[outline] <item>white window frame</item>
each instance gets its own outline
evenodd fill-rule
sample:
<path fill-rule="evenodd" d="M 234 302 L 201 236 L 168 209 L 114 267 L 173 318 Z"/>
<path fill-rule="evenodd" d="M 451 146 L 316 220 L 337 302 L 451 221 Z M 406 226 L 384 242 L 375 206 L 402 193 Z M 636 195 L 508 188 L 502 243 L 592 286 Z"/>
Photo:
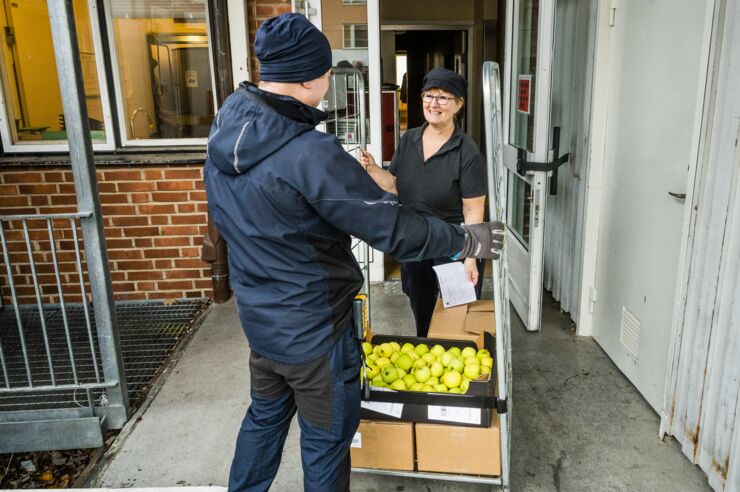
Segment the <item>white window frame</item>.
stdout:
<path fill-rule="evenodd" d="M 106 141 L 93 141 L 93 150 L 115 150 L 114 125 L 111 110 L 105 66 L 105 60 L 97 7 L 95 0 L 87 0 L 88 11 L 98 79 L 99 89 L 99 96 L 101 100 L 106 137 Z M 47 144 L 43 141 L 25 141 L 13 142 L 13 133 L 10 126 L 12 122 L 8 112 L 10 108 L 5 102 L 5 87 L 0 93 L 0 135 L 2 139 L 3 153 L 36 153 L 69 152 L 69 144 L 63 141 L 51 141 Z M 58 74 L 55 75 L 58 82 Z"/>
<path fill-rule="evenodd" d="M 351 50 L 349 49 L 367 50 L 368 46 L 356 46 L 356 31 L 357 26 L 364 26 L 367 34 L 368 45 L 369 45 L 369 32 L 367 23 L 344 23 L 343 26 L 342 38 L 343 44 L 343 49 Z M 350 27 L 350 38 L 352 45 L 347 47 L 346 40 L 346 29 Z"/>
<path fill-rule="evenodd" d="M 122 95 L 122 86 L 118 63 L 118 56 L 116 48 L 113 24 L 111 0 L 105 0 L 105 17 L 107 26 L 108 42 L 115 92 L 116 105 L 118 112 L 118 126 L 122 147 L 204 147 L 207 142 L 207 137 L 196 138 L 140 139 L 129 139 L 127 128 L 128 122 L 125 116 L 125 107 Z M 217 111 L 219 107 L 216 94 L 215 67 L 213 56 L 211 25 L 208 6 L 209 0 L 205 0 L 205 21 L 207 29 L 208 51 L 211 70 L 211 81 L 213 89 L 213 104 Z"/>

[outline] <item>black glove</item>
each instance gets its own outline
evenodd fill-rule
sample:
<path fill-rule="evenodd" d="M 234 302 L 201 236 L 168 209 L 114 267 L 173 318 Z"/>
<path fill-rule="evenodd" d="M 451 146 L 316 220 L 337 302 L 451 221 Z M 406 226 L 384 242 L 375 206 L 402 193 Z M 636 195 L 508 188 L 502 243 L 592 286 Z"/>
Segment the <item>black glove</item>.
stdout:
<path fill-rule="evenodd" d="M 506 226 L 501 222 L 496 221 L 476 224 L 462 225 L 462 227 L 465 231 L 465 242 L 462 250 L 459 255 L 460 258 L 483 258 L 498 259 L 503 247 L 504 235 Z"/>

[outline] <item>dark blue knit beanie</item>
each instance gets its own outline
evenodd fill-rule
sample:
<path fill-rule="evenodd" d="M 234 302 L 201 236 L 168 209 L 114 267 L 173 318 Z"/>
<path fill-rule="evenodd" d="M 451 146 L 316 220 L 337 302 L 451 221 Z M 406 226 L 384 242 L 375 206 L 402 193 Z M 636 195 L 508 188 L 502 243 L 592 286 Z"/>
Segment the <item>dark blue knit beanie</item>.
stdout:
<path fill-rule="evenodd" d="M 288 13 L 280 16 L 271 18 L 263 22 L 256 33 L 255 44 L 255 53 L 260 63 L 260 79 L 265 81 L 286 82 L 306 82 L 317 78 L 327 72 L 332 67 L 332 55 L 330 45 L 325 35 L 320 31 L 303 15 L 296 13 Z"/>

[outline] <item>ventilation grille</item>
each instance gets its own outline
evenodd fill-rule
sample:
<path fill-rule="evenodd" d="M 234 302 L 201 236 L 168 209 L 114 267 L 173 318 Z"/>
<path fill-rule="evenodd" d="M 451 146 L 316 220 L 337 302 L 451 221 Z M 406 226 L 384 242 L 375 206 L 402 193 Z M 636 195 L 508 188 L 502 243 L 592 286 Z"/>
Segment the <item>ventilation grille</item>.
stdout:
<path fill-rule="evenodd" d="M 639 352 L 640 332 L 641 328 L 640 320 L 623 305 L 620 327 L 620 340 L 630 355 L 636 360 L 637 360 Z"/>

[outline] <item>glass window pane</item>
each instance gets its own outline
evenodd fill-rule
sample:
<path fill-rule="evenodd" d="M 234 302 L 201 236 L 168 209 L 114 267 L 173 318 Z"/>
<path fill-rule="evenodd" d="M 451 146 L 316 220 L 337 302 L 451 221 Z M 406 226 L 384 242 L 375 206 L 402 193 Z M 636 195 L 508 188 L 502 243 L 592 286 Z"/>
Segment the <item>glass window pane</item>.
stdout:
<path fill-rule="evenodd" d="M 207 137 L 216 110 L 212 85 L 213 75 L 210 55 L 206 0 L 194 0 L 187 2 L 143 2 L 135 0 L 110 0 L 112 24 L 123 108 L 123 116 L 128 139 L 170 139 Z"/>
<path fill-rule="evenodd" d="M 509 171 L 508 189 L 508 225 L 523 245 L 528 249 L 530 237 L 530 225 L 531 201 L 529 198 L 531 194 L 531 186 L 517 174 Z"/>
<path fill-rule="evenodd" d="M 337 68 L 353 68 L 359 70 L 364 84 L 364 95 L 360 96 L 353 84 L 352 79 L 345 76 L 333 76 L 324 106 L 329 114 L 326 127 L 328 132 L 336 134 L 340 141 L 346 145 L 360 144 L 359 112 L 361 97 L 364 101 L 365 112 L 364 132 L 366 145 L 371 141 L 369 118 L 369 91 L 367 9 L 366 2 L 352 4 L 341 0 L 322 0 L 322 30 L 329 40 L 332 50 L 333 65 Z"/>
<path fill-rule="evenodd" d="M 66 141 L 62 102 L 52 41 L 51 29 L 46 0 L 1 0 L 0 19 L 5 27 L 5 38 L 1 44 L 0 69 L 4 99 L 13 143 L 58 143 Z M 75 16 L 89 120 L 93 141 L 106 141 L 103 111 L 87 0 L 73 0 L 73 7 Z"/>
<path fill-rule="evenodd" d="M 515 146 L 529 151 L 533 150 L 534 103 L 536 84 L 536 67 L 539 0 L 521 0 L 518 5 L 518 20 L 515 33 L 514 43 L 516 44 L 511 83 L 512 105 L 510 109 L 510 143 Z"/>

